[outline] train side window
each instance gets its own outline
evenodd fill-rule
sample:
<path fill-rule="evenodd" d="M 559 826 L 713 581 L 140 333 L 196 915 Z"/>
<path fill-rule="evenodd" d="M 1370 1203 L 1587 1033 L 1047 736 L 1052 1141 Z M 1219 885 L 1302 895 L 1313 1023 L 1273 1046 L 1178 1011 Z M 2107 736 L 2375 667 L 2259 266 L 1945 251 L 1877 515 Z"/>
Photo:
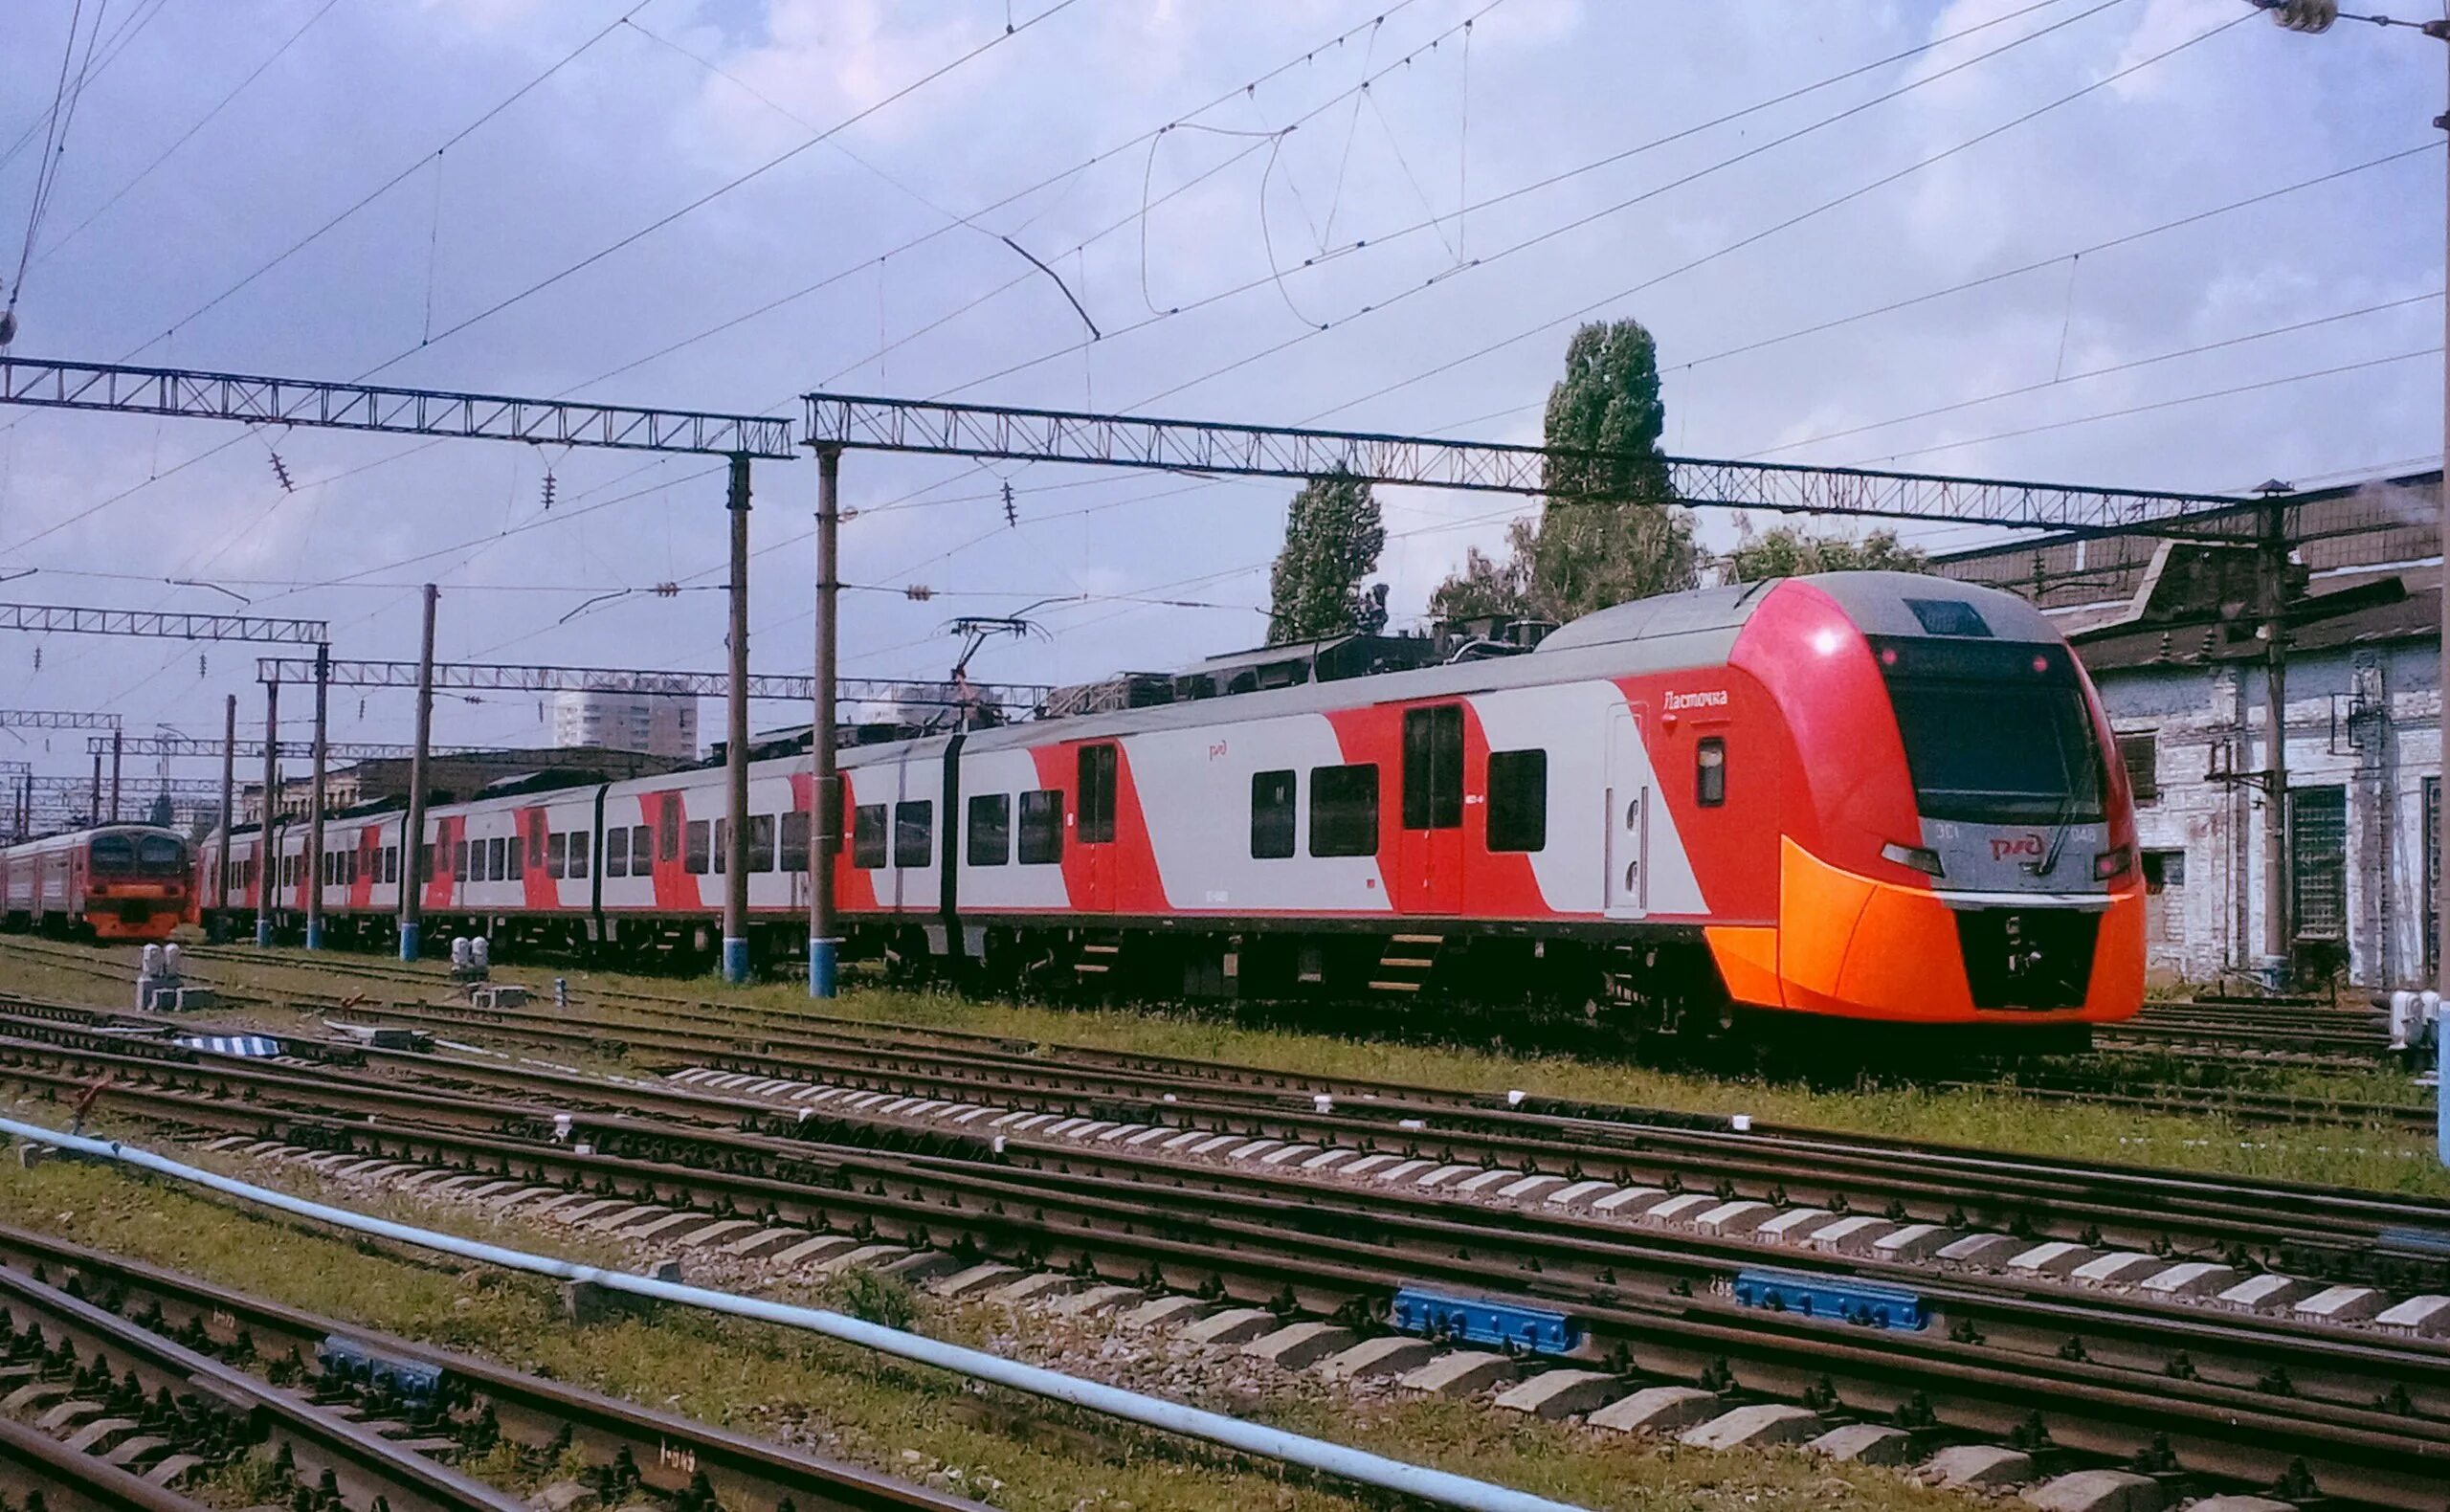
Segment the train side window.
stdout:
<path fill-rule="evenodd" d="M 1492 853 L 1536 853 L 1545 849 L 1546 828 L 1548 757 L 1545 748 L 1492 752 L 1489 757 L 1487 849 Z"/>
<path fill-rule="evenodd" d="M 629 831 L 624 827 L 611 827 L 606 833 L 603 858 L 602 875 L 607 878 L 623 878 L 629 875 Z"/>
<path fill-rule="evenodd" d="M 1449 704 L 1406 710 L 1403 721 L 1403 825 L 1408 831 L 1457 828 L 1461 824 L 1463 735 L 1460 704 Z"/>
<path fill-rule="evenodd" d="M 589 875 L 590 837 L 586 832 L 574 832 L 569 836 L 569 844 L 567 875 L 573 878 L 586 878 Z"/>
<path fill-rule="evenodd" d="M 631 876 L 651 876 L 654 858 L 653 833 L 649 826 L 639 825 L 631 828 L 630 834 Z"/>
<path fill-rule="evenodd" d="M 884 804 L 857 806 L 854 812 L 853 833 L 853 858 L 855 866 L 868 870 L 881 869 L 886 865 L 888 855 L 888 809 Z"/>
<path fill-rule="evenodd" d="M 1021 792 L 1018 805 L 1018 863 L 1024 865 L 1058 864 L 1062 857 L 1062 793 L 1056 789 L 1039 789 Z"/>
<path fill-rule="evenodd" d="M 1311 796 L 1309 852 L 1313 857 L 1373 856 L 1378 852 L 1378 768 L 1375 763 L 1312 767 L 1309 782 Z"/>
<path fill-rule="evenodd" d="M 1118 750 L 1111 743 L 1080 746 L 1078 753 L 1078 838 L 1083 843 L 1107 843 L 1114 839 Z"/>
<path fill-rule="evenodd" d="M 894 812 L 893 862 L 897 868 L 924 868 L 932 864 L 932 800 L 918 800 L 896 803 Z"/>
<path fill-rule="evenodd" d="M 775 870 L 776 817 L 768 813 L 749 816 L 748 846 L 748 869 L 754 873 L 769 873 Z"/>
<path fill-rule="evenodd" d="M 509 879 L 522 879 L 524 875 L 523 837 L 515 834 L 507 839 L 506 862 L 503 876 Z"/>
<path fill-rule="evenodd" d="M 488 840 L 489 879 L 501 880 L 511 876 L 509 865 L 509 848 L 514 842 L 510 837 L 497 836 Z"/>
<path fill-rule="evenodd" d="M 569 835 L 560 833 L 554 833 L 547 837 L 546 868 L 548 878 L 559 879 L 567 876 L 568 841 Z"/>
<path fill-rule="evenodd" d="M 1296 773 L 1290 769 L 1255 772 L 1251 784 L 1250 853 L 1254 858 L 1287 858 L 1296 853 L 1297 791 Z"/>
<path fill-rule="evenodd" d="M 711 858 L 713 875 L 724 875 L 727 870 L 731 839 L 728 819 L 719 819 L 712 821 L 712 834 L 713 842 Z"/>
<path fill-rule="evenodd" d="M 690 875 L 706 875 L 711 865 L 712 827 L 709 820 L 688 821 L 686 828 L 686 846 L 684 856 L 684 871 Z"/>
<path fill-rule="evenodd" d="M 969 800 L 968 814 L 967 851 L 969 863 L 974 867 L 1002 866 L 1008 863 L 1011 856 L 1011 800 L 1009 794 L 999 793 L 973 794 Z"/>
<path fill-rule="evenodd" d="M 659 808 L 659 858 L 669 861 L 681 858 L 680 832 L 681 826 L 680 810 L 677 801 L 667 798 Z"/>
<path fill-rule="evenodd" d="M 455 843 L 453 876 L 455 880 L 469 880 L 469 842 L 463 839 Z"/>
<path fill-rule="evenodd" d="M 1724 806 L 1726 791 L 1726 743 L 1724 737 L 1702 738 L 1696 745 L 1696 802 L 1703 807 Z"/>
<path fill-rule="evenodd" d="M 809 872 L 811 815 L 807 811 L 794 809 L 780 815 L 780 869 L 787 874 L 803 874 Z"/>

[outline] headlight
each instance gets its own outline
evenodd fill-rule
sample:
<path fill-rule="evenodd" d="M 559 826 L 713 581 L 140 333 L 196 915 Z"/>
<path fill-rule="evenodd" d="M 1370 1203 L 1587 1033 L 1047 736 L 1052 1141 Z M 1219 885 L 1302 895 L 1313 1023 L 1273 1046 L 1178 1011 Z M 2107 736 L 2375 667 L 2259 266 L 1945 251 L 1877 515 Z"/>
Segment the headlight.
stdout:
<path fill-rule="evenodd" d="M 2097 854 L 2095 865 L 2096 879 L 2108 880 L 2127 875 L 2132 868 L 2134 860 L 2133 847 L 2119 846 Z"/>
<path fill-rule="evenodd" d="M 1883 859 L 1922 872 L 1934 878 L 1944 876 L 1942 864 L 1935 851 L 1927 848 L 1909 846 L 1890 841 L 1882 846 L 1881 853 Z"/>

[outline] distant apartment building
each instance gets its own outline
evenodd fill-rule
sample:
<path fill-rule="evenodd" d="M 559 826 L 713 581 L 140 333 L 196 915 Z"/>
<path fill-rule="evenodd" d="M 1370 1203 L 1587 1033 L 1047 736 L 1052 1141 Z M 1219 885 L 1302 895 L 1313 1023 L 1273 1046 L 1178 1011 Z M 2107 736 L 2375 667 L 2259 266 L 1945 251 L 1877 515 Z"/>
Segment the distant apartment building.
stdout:
<path fill-rule="evenodd" d="M 553 706 L 554 745 L 566 748 L 591 748 L 636 752 L 677 760 L 694 760 L 698 753 L 698 722 L 695 699 L 590 690 L 556 694 Z"/>

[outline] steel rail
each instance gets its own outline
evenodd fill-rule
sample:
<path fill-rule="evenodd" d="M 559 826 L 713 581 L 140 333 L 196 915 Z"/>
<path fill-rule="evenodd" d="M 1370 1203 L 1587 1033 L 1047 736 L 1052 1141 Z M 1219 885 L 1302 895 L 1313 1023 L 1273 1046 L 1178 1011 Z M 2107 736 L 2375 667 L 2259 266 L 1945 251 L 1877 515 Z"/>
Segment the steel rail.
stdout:
<path fill-rule="evenodd" d="M 256 1340 L 285 1343 L 308 1357 L 328 1339 L 343 1338 L 386 1360 L 430 1366 L 483 1399 L 506 1435 L 531 1448 L 575 1447 L 593 1463 L 609 1463 L 626 1451 L 648 1490 L 681 1493 L 702 1474 L 725 1508 L 771 1512 L 788 1502 L 809 1512 L 980 1512 L 981 1503 L 737 1432 L 509 1368 L 481 1357 L 412 1341 L 213 1283 L 192 1276 L 13 1227 L 0 1226 L 0 1268 L 65 1267 L 81 1279 L 159 1304 L 166 1317 L 226 1336 L 244 1330 Z"/>
<path fill-rule="evenodd" d="M 1557 1258 L 1559 1241 L 1440 1218 L 1410 1218 L 1381 1197 L 1338 1217 L 1347 1234 L 1292 1232 L 1314 1202 L 1236 1203 L 1193 1192 L 1163 1215 L 1149 1210 L 1162 1190 L 1135 1187 L 1127 1198 L 1074 1195 L 1044 1172 L 979 1175 L 974 1163 L 835 1156 L 813 1147 L 798 1180 L 777 1180 L 471 1136 L 339 1122 L 221 1101 L 122 1095 L 115 1087 L 106 1100 L 167 1102 L 170 1116 L 224 1125 L 282 1117 L 295 1138 L 362 1152 L 371 1146 L 497 1170 L 643 1192 L 650 1201 L 713 1193 L 732 1209 L 818 1221 L 857 1213 L 880 1234 L 897 1227 L 910 1243 L 949 1232 L 985 1239 L 991 1249 L 1114 1262 L 1125 1276 L 1166 1271 L 1188 1281 L 1232 1274 L 1246 1296 L 1306 1286 L 1322 1304 L 1385 1292 L 1408 1280 L 1488 1284 L 1483 1250 L 1536 1244 Z M 1952 1394 L 1932 1408 L 1951 1427 L 2002 1434 L 2038 1413 L 2060 1443 L 2110 1455 L 2136 1455 L 2161 1434 L 2189 1467 L 2242 1479 L 2278 1479 L 2297 1457 L 2321 1466 L 2327 1491 L 2390 1505 L 2424 1505 L 2407 1490 L 2450 1464 L 2450 1425 L 2304 1399 L 2286 1405 L 2250 1388 L 2065 1355 L 1922 1335 L 1883 1335 L 1879 1346 L 1851 1345 L 1853 1330 L 1748 1311 L 1716 1299 L 1631 1296 L 1612 1281 L 1581 1285 L 1553 1273 L 1531 1279 L 1536 1294 L 1572 1300 L 1596 1335 L 1618 1343 L 1644 1369 L 1689 1379 L 1707 1372 L 1713 1353 L 1742 1352 L 1736 1379 L 1756 1390 L 1792 1397 L 1831 1370 L 1838 1399 L 1859 1410 L 1888 1413 L 1938 1382 Z M 1661 1249 L 1664 1235 L 1638 1234 L 1583 1246 L 1591 1263 L 1665 1265 L 1706 1276 L 1688 1243 Z M 2098 1301 L 2050 1303 L 2036 1332 L 2088 1321 L 2088 1335 L 2116 1341 L 2115 1313 L 2150 1309 Z M 2439 1349 L 2304 1339 L 2299 1351 L 2369 1350 L 2410 1376 L 2434 1367 Z M 2243 1325 L 2196 1317 L 2175 1338 L 2204 1343 Z M 2261 1325 L 2256 1347 L 2286 1354 L 2288 1329 Z M 1970 1287 L 1944 1288 L 1948 1304 L 1977 1312 L 1984 1300 Z M 1412 1235 L 1412 1245 L 1390 1253 L 1391 1232 Z M 1432 1241 L 1460 1254 L 1432 1254 Z"/>
<path fill-rule="evenodd" d="M 152 1483 L 126 1470 L 67 1447 L 62 1441 L 10 1418 L 0 1416 L 0 1490 L 23 1497 L 38 1492 L 48 1512 L 209 1512 L 205 1504 Z"/>

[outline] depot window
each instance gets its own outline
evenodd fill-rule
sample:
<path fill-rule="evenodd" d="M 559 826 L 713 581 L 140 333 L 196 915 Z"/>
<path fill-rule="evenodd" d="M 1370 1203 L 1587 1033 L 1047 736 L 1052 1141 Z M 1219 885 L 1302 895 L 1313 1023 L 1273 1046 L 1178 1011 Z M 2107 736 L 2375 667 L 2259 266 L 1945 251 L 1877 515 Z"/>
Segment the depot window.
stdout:
<path fill-rule="evenodd" d="M 1460 704 L 1446 704 L 1407 710 L 1403 720 L 1403 825 L 1406 830 L 1456 829 L 1461 824 L 1463 735 Z"/>
<path fill-rule="evenodd" d="M 1489 760 L 1487 849 L 1493 853 L 1536 853 L 1545 849 L 1546 830 L 1548 758 L 1544 748 L 1491 752 Z"/>
<path fill-rule="evenodd" d="M 1315 857 L 1374 856 L 1378 849 L 1378 767 L 1375 763 L 1312 767 L 1309 782 L 1311 793 L 1309 854 Z"/>
<path fill-rule="evenodd" d="M 780 815 L 780 867 L 785 873 L 799 874 L 809 872 L 811 823 L 811 815 L 805 810 L 795 810 Z"/>
<path fill-rule="evenodd" d="M 881 804 L 858 806 L 855 810 L 853 827 L 853 860 L 858 868 L 872 870 L 886 866 L 888 855 L 888 808 Z"/>
<path fill-rule="evenodd" d="M 1696 744 L 1696 802 L 1702 807 L 1719 807 L 1726 802 L 1726 743 L 1723 737 L 1705 737 Z"/>
<path fill-rule="evenodd" d="M 1250 848 L 1253 858 L 1286 858 L 1296 855 L 1297 791 L 1296 773 L 1290 769 L 1259 771 L 1253 775 L 1251 789 Z"/>
<path fill-rule="evenodd" d="M 710 821 L 700 820 L 687 822 L 685 834 L 684 871 L 690 875 L 705 875 L 710 871 L 712 847 L 712 826 Z"/>
<path fill-rule="evenodd" d="M 1058 789 L 1038 789 L 1020 793 L 1018 809 L 1018 862 L 1024 865 L 1056 864 L 1061 861 L 1063 849 L 1063 795 Z"/>
<path fill-rule="evenodd" d="M 619 878 L 629 876 L 629 832 L 625 828 L 613 827 L 606 833 L 603 860 L 603 875 L 608 878 Z"/>
<path fill-rule="evenodd" d="M 1110 744 L 1080 746 L 1078 755 L 1078 838 L 1084 844 L 1106 843 L 1114 839 L 1118 755 L 1116 747 Z"/>
<path fill-rule="evenodd" d="M 894 811 L 894 863 L 897 868 L 924 868 L 932 864 L 932 836 L 933 802 L 928 800 L 898 802 Z"/>
<path fill-rule="evenodd" d="M 975 794 L 969 799 L 966 845 L 969 864 L 979 867 L 1002 866 L 1008 863 L 1011 852 L 1011 801 L 1009 795 L 1001 793 Z"/>

